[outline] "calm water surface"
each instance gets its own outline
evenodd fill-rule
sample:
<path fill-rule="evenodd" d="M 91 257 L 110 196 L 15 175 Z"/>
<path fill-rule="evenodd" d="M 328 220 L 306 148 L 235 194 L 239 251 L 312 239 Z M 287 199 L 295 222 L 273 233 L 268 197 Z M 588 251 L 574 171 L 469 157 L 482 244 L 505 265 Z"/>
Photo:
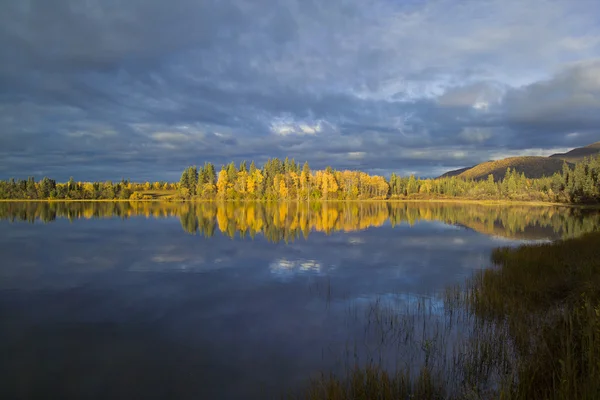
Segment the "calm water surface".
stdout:
<path fill-rule="evenodd" d="M 360 308 L 382 298 L 405 304 L 424 297 L 435 303 L 444 287 L 462 281 L 477 269 L 489 267 L 489 253 L 494 247 L 573 237 L 600 227 L 599 212 L 547 207 L 509 207 L 445 204 L 282 204 L 267 207 L 257 204 L 57 203 L 0 203 L 0 398 L 195 398 L 269 398 L 302 387 L 308 378 L 322 371 L 340 371 L 355 354 L 367 355 L 372 343 L 364 335 L 364 320 Z"/>

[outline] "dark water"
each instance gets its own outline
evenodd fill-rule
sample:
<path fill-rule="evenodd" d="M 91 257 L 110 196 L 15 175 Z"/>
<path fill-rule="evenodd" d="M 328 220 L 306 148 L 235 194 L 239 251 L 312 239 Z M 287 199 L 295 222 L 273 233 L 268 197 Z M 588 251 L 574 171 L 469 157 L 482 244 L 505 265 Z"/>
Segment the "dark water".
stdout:
<path fill-rule="evenodd" d="M 475 270 L 488 267 L 490 250 L 498 246 L 573 237 L 600 227 L 599 212 L 549 207 L 509 207 L 444 204 L 379 204 L 311 205 L 283 204 L 268 207 L 252 204 L 61 203 L 0 203 L 0 398 L 100 398 L 105 399 L 164 398 L 269 398 L 302 388 L 308 378 L 321 372 L 341 370 L 358 347 L 371 345 L 362 336 L 364 322 L 358 308 L 383 297 L 402 303 L 423 297 L 435 300 L 445 286 L 462 281 Z"/>

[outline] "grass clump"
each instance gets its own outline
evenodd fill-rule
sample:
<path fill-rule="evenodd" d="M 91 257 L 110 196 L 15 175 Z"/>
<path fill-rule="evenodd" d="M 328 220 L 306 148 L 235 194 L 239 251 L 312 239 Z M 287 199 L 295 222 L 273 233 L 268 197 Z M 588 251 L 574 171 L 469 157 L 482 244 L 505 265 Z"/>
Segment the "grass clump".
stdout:
<path fill-rule="evenodd" d="M 438 400 L 446 398 L 446 391 L 444 385 L 439 383 L 439 379 L 435 377 L 430 369 L 426 367 L 422 368 L 416 378 L 410 376 L 409 372 L 403 371 L 392 373 L 386 371 L 377 365 L 371 365 L 361 368 L 356 366 L 345 379 L 340 379 L 333 375 L 323 376 L 313 381 L 306 397 L 307 399 L 356 400 L 370 400 L 374 399 L 385 400 L 408 399 Z"/>
<path fill-rule="evenodd" d="M 507 248 L 500 248 L 493 251 L 491 259 L 499 268 L 485 270 L 475 277 L 473 289 L 477 296 L 473 302 L 479 312 L 486 316 L 491 313 L 500 315 L 549 311 L 560 305 L 571 306 L 578 302 L 584 297 L 591 301 L 600 300 L 600 233 L 592 233 L 576 239 L 552 243 L 523 246 L 515 249 Z"/>

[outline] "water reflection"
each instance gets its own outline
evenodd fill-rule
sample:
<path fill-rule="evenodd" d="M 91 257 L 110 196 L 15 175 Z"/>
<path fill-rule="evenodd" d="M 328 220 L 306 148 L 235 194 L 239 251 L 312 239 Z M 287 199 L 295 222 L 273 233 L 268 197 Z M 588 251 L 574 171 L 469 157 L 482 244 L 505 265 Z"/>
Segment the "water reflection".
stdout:
<path fill-rule="evenodd" d="M 324 232 L 328 234 L 338 231 L 351 232 L 385 225 L 414 224 L 419 221 L 438 221 L 448 224 L 466 227 L 481 233 L 512 239 L 531 240 L 548 240 L 571 237 L 596 230 L 600 225 L 600 217 L 596 211 L 569 207 L 527 206 L 501 206 L 449 203 L 371 203 L 367 202 L 341 203 L 304 203 L 288 202 L 275 204 L 253 203 L 224 203 L 94 202 L 25 202 L 0 202 L 0 219 L 6 219 L 10 221 L 51 222 L 59 218 L 75 219 L 108 218 L 119 218 L 124 219 L 140 216 L 156 218 L 179 217 L 182 228 L 188 233 L 211 237 L 218 231 L 232 238 L 236 236 L 254 238 L 258 233 L 273 242 L 290 242 L 302 237 L 307 238 L 311 232 Z"/>
<path fill-rule="evenodd" d="M 449 284 L 460 282 L 474 270 L 488 266 L 491 248 L 527 240 L 545 240 L 577 235 L 600 226 L 598 211 L 551 207 L 507 207 L 430 203 L 261 204 L 251 203 L 56 203 L 0 203 L 0 342 L 0 398 L 76 398 L 135 398 L 252 399 L 277 398 L 285 390 L 303 385 L 314 373 L 344 369 L 347 353 L 369 357 L 383 353 L 377 324 L 365 331 L 373 301 L 411 311 L 425 296 L 431 315 L 442 318 L 437 293 Z M 393 353 L 403 360 L 415 349 L 409 347 Z"/>
<path fill-rule="evenodd" d="M 300 259 L 296 260 L 282 259 L 277 259 L 270 263 L 269 268 L 272 273 L 283 278 L 292 276 L 301 273 L 321 274 L 322 266 L 317 260 Z"/>

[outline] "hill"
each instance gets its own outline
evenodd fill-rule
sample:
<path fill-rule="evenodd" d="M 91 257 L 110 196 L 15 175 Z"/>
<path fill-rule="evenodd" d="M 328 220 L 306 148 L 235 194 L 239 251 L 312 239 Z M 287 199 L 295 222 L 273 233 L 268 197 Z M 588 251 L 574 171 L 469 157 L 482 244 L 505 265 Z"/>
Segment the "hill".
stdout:
<path fill-rule="evenodd" d="M 440 176 L 439 178 L 443 178 L 448 177 L 457 176 L 466 171 L 474 167 L 472 165 L 471 167 L 467 167 L 449 171 Z"/>
<path fill-rule="evenodd" d="M 490 173 L 493 175 L 495 180 L 502 179 L 505 175 L 507 168 L 511 168 L 519 173 L 523 173 L 529 178 L 539 178 L 545 176 L 551 176 L 556 172 L 561 171 L 564 161 L 558 158 L 554 158 L 533 156 L 528 156 L 524 157 L 512 157 L 494 161 L 490 161 L 479 164 L 457 175 L 460 178 L 477 180 L 486 179 Z"/>
<path fill-rule="evenodd" d="M 550 158 L 555 158 L 567 161 L 567 162 L 574 163 L 581 161 L 586 157 L 594 156 L 600 154 L 600 142 L 596 142 L 587 146 L 579 148 L 576 148 L 566 153 L 559 153 L 551 155 Z"/>
<path fill-rule="evenodd" d="M 539 178 L 543 176 L 550 176 L 557 172 L 561 171 L 564 160 L 571 165 L 582 160 L 587 157 L 592 157 L 600 154 L 600 141 L 583 147 L 572 149 L 570 152 L 554 154 L 548 157 L 527 156 L 519 157 L 511 157 L 500 160 L 484 162 L 473 167 L 468 167 L 449 171 L 437 178 L 457 176 L 466 179 L 473 179 L 477 180 L 486 179 L 489 174 L 493 175 L 495 180 L 503 178 L 507 168 L 516 169 L 518 173 L 524 173 L 527 178 Z"/>

